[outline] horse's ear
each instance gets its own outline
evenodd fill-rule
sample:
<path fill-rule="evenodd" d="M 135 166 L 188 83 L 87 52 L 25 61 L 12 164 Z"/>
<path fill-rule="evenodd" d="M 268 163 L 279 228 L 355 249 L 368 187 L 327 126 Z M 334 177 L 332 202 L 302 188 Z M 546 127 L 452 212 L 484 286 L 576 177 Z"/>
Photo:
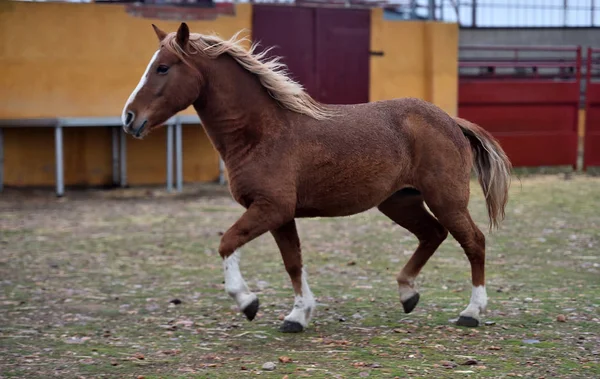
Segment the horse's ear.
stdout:
<path fill-rule="evenodd" d="M 189 40 L 189 33 L 190 35 L 189 29 L 186 23 L 184 21 L 180 26 L 177 32 L 176 40 L 179 46 L 183 48 L 186 46 Z"/>
<path fill-rule="evenodd" d="M 167 35 L 167 33 L 166 33 L 160 29 L 154 24 L 152 24 L 152 26 L 159 40 L 159 42 L 162 42 L 163 40 Z"/>

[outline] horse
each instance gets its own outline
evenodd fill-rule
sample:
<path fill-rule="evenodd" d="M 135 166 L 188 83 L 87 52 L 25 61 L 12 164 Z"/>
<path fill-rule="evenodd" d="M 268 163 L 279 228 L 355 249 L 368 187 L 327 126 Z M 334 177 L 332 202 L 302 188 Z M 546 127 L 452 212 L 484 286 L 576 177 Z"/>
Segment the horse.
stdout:
<path fill-rule="evenodd" d="M 279 57 L 267 57 L 270 49 L 256 53 L 257 44 L 240 37 L 241 30 L 230 39 L 190 32 L 186 23 L 181 23 L 176 32 L 166 33 L 152 23 L 159 44 L 139 82 L 126 102 L 122 114 L 123 130 L 137 139 L 142 139 L 180 111 L 193 106 L 209 139 L 225 164 L 230 194 L 245 210 L 222 236 L 218 249 L 222 261 L 226 291 L 249 321 L 253 320 L 259 308 L 258 296 L 250 290 L 239 269 L 240 247 L 269 231 L 280 252 L 294 291 L 294 306 L 279 329 L 287 333 L 302 332 L 309 326 L 316 304 L 303 263 L 295 219 L 302 218 L 350 216 L 375 208 L 418 238 L 418 246 L 396 277 L 400 302 L 405 313 L 412 312 L 421 298 L 414 285 L 418 274 L 449 233 L 459 242 L 470 263 L 472 292 L 469 304 L 459 315 L 457 326 L 478 327 L 487 304 L 485 284 L 485 237 L 468 212 L 471 172 L 475 170 L 486 201 L 490 232 L 504 219 L 511 177 L 511 164 L 497 140 L 481 127 L 464 119 L 451 116 L 433 104 L 416 98 L 402 98 L 347 105 L 327 104 L 316 101 L 291 76 Z"/>

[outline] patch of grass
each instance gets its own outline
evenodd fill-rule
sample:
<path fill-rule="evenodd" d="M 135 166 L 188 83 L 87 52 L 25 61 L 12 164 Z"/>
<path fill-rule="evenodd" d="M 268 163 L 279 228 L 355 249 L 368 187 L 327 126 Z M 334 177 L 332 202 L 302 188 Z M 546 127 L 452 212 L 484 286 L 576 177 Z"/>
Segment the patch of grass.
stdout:
<path fill-rule="evenodd" d="M 177 195 L 135 190 L 71 192 L 67 198 L 60 200 L 43 193 L 25 195 L 5 193 L 0 199 L 0 376 L 7 378 L 97 378 L 220 378 L 273 377 L 354 378 L 358 377 L 407 378 L 600 377 L 600 178 L 556 173 L 548 176 L 526 175 L 513 182 L 506 220 L 499 231 L 488 234 L 484 200 L 475 180 L 470 208 L 474 219 L 487 236 L 487 286 L 490 299 L 485 320 L 496 323 L 474 329 L 456 327 L 449 322 L 467 305 L 470 294 L 470 269 L 465 255 L 451 236 L 426 265 L 417 281 L 422 300 L 411 315 L 404 314 L 398 300 L 395 276 L 416 247 L 416 238 L 374 210 L 350 217 L 298 220 L 304 259 L 318 306 L 310 328 L 298 336 L 279 333 L 280 318 L 291 310 L 294 293 L 271 235 L 264 235 L 243 248 L 241 267 L 246 279 L 261 301 L 261 309 L 254 322 L 247 322 L 224 291 L 221 261 L 216 251 L 222 234 L 243 212 L 222 190 L 205 186 Z M 274 372 L 262 371 L 262 365 L 270 360 L 278 365 Z M 293 359 L 288 363 L 278 362 L 283 355 Z M 565 316 L 565 322 L 556 321 L 559 314 Z"/>

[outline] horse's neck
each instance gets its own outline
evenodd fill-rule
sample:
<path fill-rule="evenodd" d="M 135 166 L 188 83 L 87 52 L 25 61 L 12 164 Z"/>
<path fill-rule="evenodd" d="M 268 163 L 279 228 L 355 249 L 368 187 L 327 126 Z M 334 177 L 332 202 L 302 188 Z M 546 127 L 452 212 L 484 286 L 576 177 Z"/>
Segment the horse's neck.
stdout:
<path fill-rule="evenodd" d="M 226 164 L 230 161 L 240 158 L 269 135 L 277 133 L 281 124 L 273 122 L 276 116 L 281 110 L 253 74 L 248 72 L 240 66 L 230 57 L 222 57 L 212 62 L 211 75 L 207 80 L 204 92 L 194 105 L 197 112 L 209 137 Z"/>

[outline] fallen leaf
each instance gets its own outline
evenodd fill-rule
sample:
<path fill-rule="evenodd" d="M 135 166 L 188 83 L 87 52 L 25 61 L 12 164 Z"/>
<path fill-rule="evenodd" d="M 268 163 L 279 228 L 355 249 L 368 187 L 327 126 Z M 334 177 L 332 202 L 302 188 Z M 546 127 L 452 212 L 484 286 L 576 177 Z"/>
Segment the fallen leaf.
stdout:
<path fill-rule="evenodd" d="M 278 358 L 281 363 L 288 363 L 292 362 L 292 359 L 289 357 L 285 356 L 281 356 Z"/>

